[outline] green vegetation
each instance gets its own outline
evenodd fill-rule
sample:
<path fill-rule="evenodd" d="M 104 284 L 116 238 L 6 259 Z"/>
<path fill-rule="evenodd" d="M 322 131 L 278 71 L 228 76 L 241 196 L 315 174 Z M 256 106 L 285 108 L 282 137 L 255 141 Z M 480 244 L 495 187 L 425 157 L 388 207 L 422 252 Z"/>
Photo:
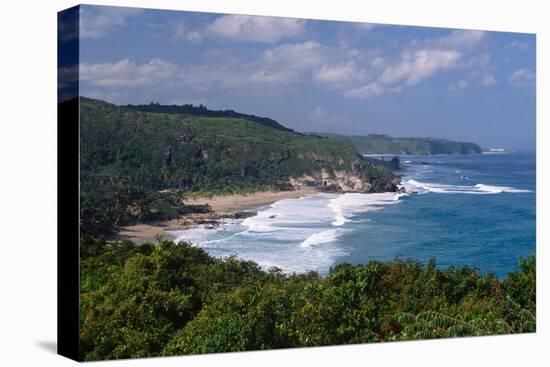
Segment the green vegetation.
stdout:
<path fill-rule="evenodd" d="M 333 134 L 322 134 L 320 135 L 336 138 L 350 143 L 362 154 L 403 154 L 418 155 L 441 154 L 468 154 L 481 153 L 481 149 L 476 143 L 450 141 L 445 139 L 427 138 L 400 138 L 390 137 L 386 135 L 370 134 L 367 136 L 355 136 L 357 135 L 348 136 Z"/>
<path fill-rule="evenodd" d="M 285 128 L 273 120 L 227 111 L 209 111 L 203 107 L 150 105 L 144 106 L 119 106 L 92 99 L 80 98 L 81 225 L 81 234 L 95 237 L 111 233 L 121 226 L 140 222 L 169 219 L 193 211 L 205 211 L 209 208 L 184 206 L 184 199 L 189 195 L 220 193 L 237 193 L 264 190 L 290 190 L 289 177 L 317 176 L 316 185 L 322 186 L 321 171 L 333 177 L 336 171 L 357 176 L 370 184 L 371 191 L 386 191 L 394 177 L 388 169 L 373 164 L 362 158 L 350 144 L 337 139 L 304 135 Z"/>
<path fill-rule="evenodd" d="M 520 261 L 520 270 L 501 280 L 467 267 L 438 269 L 433 260 L 424 266 L 415 261 L 373 262 L 363 265 L 342 264 L 334 267 L 325 278 L 313 273 L 286 276 L 276 269 L 263 271 L 255 263 L 231 258 L 223 260 L 211 257 L 201 249 L 187 244 L 162 241 L 157 244 L 134 245 L 130 242 L 107 244 L 103 241 L 96 241 L 94 254 L 89 254 L 81 261 L 81 359 L 92 360 L 313 346 L 528 332 L 535 332 L 535 256 Z"/>
<path fill-rule="evenodd" d="M 209 256 L 204 250 L 185 243 L 178 244 L 158 238 L 158 244 L 147 243 L 136 245 L 129 241 L 106 243 L 105 236 L 128 224 L 169 219 L 188 213 L 209 211 L 210 207 L 186 205 L 186 199 L 194 195 L 292 189 L 289 178 L 304 178 L 304 182 L 328 189 L 327 179 L 333 187 L 346 175 L 366 182 L 365 191 L 395 190 L 395 177 L 390 171 L 399 168 L 399 158 L 386 162 L 362 158 L 355 148 L 363 152 L 424 154 L 445 152 L 464 153 L 476 148 L 465 144 L 429 139 L 394 139 L 379 136 L 359 137 L 301 135 L 269 119 L 227 111 L 211 111 L 201 106 L 117 106 L 96 100 L 80 98 L 81 168 L 80 358 L 92 360 L 327 345 L 526 332 L 535 331 L 535 257 L 520 261 L 521 269 L 502 280 L 467 267 L 438 269 L 433 261 L 424 266 L 416 261 L 373 262 L 363 265 L 338 264 L 325 278 L 316 273 L 287 275 L 275 268 L 265 271 L 253 262 L 234 258 L 220 259 Z"/>
<path fill-rule="evenodd" d="M 268 127 L 274 128 L 280 130 L 293 132 L 294 130 L 285 127 L 272 119 L 239 113 L 232 110 L 218 111 L 210 110 L 201 104 L 200 106 L 186 105 L 161 105 L 157 103 L 152 103 L 148 105 L 130 105 L 124 106 L 128 109 L 145 112 L 166 113 L 181 114 L 198 116 L 215 117 L 236 118 L 240 118 L 258 123 Z"/>

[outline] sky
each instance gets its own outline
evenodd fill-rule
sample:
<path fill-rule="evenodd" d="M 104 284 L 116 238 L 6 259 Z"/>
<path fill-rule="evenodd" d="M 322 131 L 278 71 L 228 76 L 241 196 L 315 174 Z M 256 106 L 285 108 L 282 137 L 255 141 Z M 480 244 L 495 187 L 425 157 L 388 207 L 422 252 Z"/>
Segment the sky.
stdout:
<path fill-rule="evenodd" d="M 306 132 L 329 132 L 360 135 L 372 133 L 396 136 L 435 137 L 475 142 L 486 148 L 493 147 L 528 150 L 535 150 L 535 70 L 536 35 L 513 33 L 284 18 L 94 6 L 80 6 L 80 94 L 118 104 L 138 104 L 156 102 L 163 104 L 202 104 L 211 109 L 226 109 L 273 118 L 287 127 Z"/>

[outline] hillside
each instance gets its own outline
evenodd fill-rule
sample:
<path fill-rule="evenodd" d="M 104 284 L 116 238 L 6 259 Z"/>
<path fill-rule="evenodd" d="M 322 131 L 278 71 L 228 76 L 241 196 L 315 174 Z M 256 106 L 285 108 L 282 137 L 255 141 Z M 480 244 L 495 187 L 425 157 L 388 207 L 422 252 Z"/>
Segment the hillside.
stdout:
<path fill-rule="evenodd" d="M 434 138 L 402 138 L 390 137 L 386 135 L 370 134 L 366 136 L 355 136 L 357 135 L 348 136 L 333 134 L 321 134 L 321 136 L 329 136 L 346 141 L 353 145 L 361 154 L 403 154 L 418 155 L 441 154 L 470 154 L 481 153 L 481 149 L 477 144 L 468 142 L 460 142 Z"/>
<path fill-rule="evenodd" d="M 81 127 L 81 185 L 84 228 L 96 228 L 98 223 L 105 223 L 91 234 L 101 233 L 125 224 L 171 217 L 181 214 L 181 198 L 192 193 L 223 193 L 265 190 L 289 190 L 303 186 L 315 186 L 326 190 L 367 192 L 394 191 L 398 180 L 388 169 L 373 164 L 359 155 L 352 145 L 339 139 L 305 135 L 288 130 L 272 120 L 238 114 L 234 118 L 224 114 L 211 116 L 203 109 L 184 108 L 180 111 L 172 106 L 119 106 L 92 99 L 80 98 Z M 198 209 L 187 207 L 184 211 Z M 97 208 L 103 208 L 100 214 Z"/>
<path fill-rule="evenodd" d="M 239 113 L 232 110 L 217 111 L 208 109 L 202 105 L 198 106 L 190 105 L 161 105 L 157 103 L 152 103 L 148 105 L 127 105 L 123 107 L 137 111 L 148 112 L 163 113 L 182 114 L 198 116 L 211 117 L 241 118 L 246 120 L 253 121 L 266 126 L 285 131 L 295 131 L 280 124 L 276 121 L 268 118 Z"/>
<path fill-rule="evenodd" d="M 313 272 L 301 275 L 286 275 L 274 268 L 265 272 L 255 263 L 230 257 L 224 260 L 209 256 L 203 249 L 183 243 L 164 242 L 136 245 L 126 242 L 109 245 L 100 243 L 98 253 L 81 260 L 81 298 L 80 359 L 91 360 L 223 352 L 441 338 L 536 332 L 536 261 L 534 255 L 520 261 L 520 269 L 501 280 L 491 274 L 483 275 L 473 268 L 455 267 L 437 268 L 434 259 L 424 266 L 416 261 L 373 262 L 359 265 L 341 264 L 334 267 L 325 278 Z"/>

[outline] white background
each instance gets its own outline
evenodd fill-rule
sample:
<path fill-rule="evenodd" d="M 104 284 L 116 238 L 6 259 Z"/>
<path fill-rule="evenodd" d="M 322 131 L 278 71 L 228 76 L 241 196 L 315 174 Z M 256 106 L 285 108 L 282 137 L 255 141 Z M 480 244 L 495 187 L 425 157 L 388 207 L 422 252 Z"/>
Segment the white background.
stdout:
<path fill-rule="evenodd" d="M 0 82 L 2 93 L 0 115 L 0 366 L 31 366 L 70 365 L 76 363 L 55 354 L 56 328 L 56 73 L 56 11 L 78 4 L 74 1 L 54 0 L 37 1 L 9 0 L 1 3 Z M 548 365 L 550 358 L 548 278 L 550 261 L 546 248 L 549 237 L 548 220 L 548 189 L 550 185 L 548 173 L 549 145 L 548 140 L 549 94 L 550 36 L 545 1 L 415 0 L 368 1 L 334 0 L 330 1 L 242 0 L 121 1 L 93 1 L 99 4 L 312 18 L 364 21 L 379 23 L 450 27 L 537 33 L 537 144 L 538 148 L 537 215 L 537 330 L 537 334 L 416 342 L 409 342 L 262 352 L 240 353 L 109 362 L 113 366 L 299 366 L 303 365 L 322 366 L 366 364 L 383 366 L 404 365 L 442 366 L 527 366 Z"/>

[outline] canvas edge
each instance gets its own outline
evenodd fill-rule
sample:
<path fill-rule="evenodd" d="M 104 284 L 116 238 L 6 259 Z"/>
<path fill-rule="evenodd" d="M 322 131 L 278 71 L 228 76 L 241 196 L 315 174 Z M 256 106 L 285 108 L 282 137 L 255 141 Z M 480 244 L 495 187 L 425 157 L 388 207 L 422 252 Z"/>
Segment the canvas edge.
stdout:
<path fill-rule="evenodd" d="M 78 80 L 79 50 L 79 5 L 58 12 L 57 55 L 58 94 L 57 119 L 57 246 L 57 354 L 80 362 L 79 317 L 79 241 L 80 234 L 79 223 L 79 195 L 79 84 Z"/>

